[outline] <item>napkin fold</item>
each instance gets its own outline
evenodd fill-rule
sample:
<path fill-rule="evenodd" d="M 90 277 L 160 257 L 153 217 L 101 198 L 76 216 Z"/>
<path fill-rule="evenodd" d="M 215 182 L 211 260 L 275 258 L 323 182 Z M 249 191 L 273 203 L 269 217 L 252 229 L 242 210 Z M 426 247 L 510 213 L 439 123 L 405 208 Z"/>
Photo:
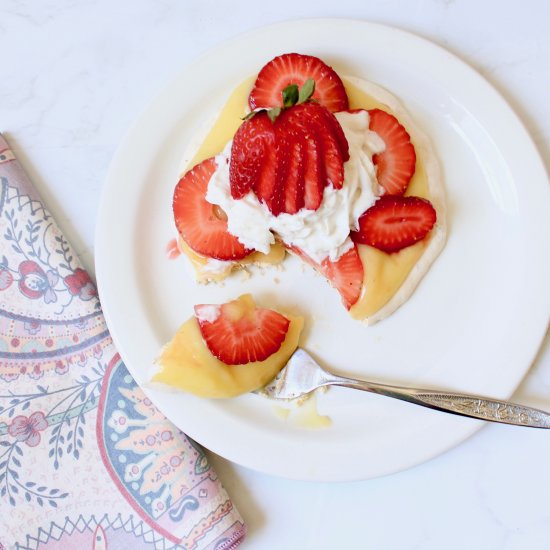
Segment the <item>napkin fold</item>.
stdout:
<path fill-rule="evenodd" d="M 168 421 L 138 387 L 115 349 L 101 311 L 95 285 L 82 266 L 2 136 L 0 137 L 0 549 L 79 549 L 169 549 L 173 548 L 229 550 L 237 547 L 246 535 L 244 524 L 200 447 Z"/>

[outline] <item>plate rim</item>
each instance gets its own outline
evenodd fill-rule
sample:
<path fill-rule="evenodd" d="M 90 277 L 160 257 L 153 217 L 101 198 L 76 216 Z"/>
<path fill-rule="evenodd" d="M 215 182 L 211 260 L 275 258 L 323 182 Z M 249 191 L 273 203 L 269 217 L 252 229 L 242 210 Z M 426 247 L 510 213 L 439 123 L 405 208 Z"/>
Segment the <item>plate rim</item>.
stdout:
<path fill-rule="evenodd" d="M 96 246 L 96 268 L 99 294 L 102 301 L 105 317 L 117 349 L 122 350 L 124 346 L 123 342 L 119 341 L 109 299 L 109 292 L 106 280 L 106 258 L 102 245 L 107 243 L 106 239 L 104 219 L 108 210 L 109 193 L 112 188 L 116 169 L 124 155 L 124 149 L 133 133 L 152 107 L 173 85 L 175 81 L 188 71 L 213 55 L 221 48 L 248 40 L 266 31 L 291 26 L 306 26 L 325 25 L 329 22 L 346 25 L 366 26 L 399 35 L 407 40 L 413 40 L 449 59 L 468 74 L 473 77 L 492 94 L 496 96 L 516 125 L 523 133 L 521 137 L 526 141 L 530 151 L 539 162 L 544 179 L 548 184 L 548 176 L 535 144 L 518 116 L 499 91 L 478 72 L 453 53 L 423 37 L 400 28 L 359 19 L 333 18 L 332 17 L 289 20 L 253 29 L 217 44 L 199 56 L 190 64 L 179 72 L 176 76 L 148 105 L 144 112 L 138 117 L 121 142 L 113 159 L 101 194 L 95 240 Z M 350 475 L 340 475 L 319 477 L 300 470 L 281 471 L 275 468 L 257 464 L 257 460 L 244 457 L 233 449 L 222 448 L 214 442 L 209 441 L 206 447 L 232 461 L 256 470 L 293 479 L 308 479 L 322 481 L 345 481 L 363 479 L 392 473 L 392 471 L 371 475 L 358 475 L 356 471 Z M 400 469 L 405 469 L 426 461 L 459 444 L 483 426 L 482 422 L 471 421 L 460 430 L 460 434 L 451 445 L 438 449 L 416 461 L 411 462 Z M 546 327 L 539 329 L 540 334 L 536 337 L 537 345 L 533 348 L 529 362 L 507 397 L 513 394 L 527 373 L 531 364 L 537 353 L 546 332 Z M 156 391 L 147 387 L 142 387 L 163 413 L 162 399 Z M 204 438 L 198 433 L 184 429 L 189 436 L 203 444 Z M 131 364 L 127 363 L 127 367 L 139 383 L 139 376 Z"/>

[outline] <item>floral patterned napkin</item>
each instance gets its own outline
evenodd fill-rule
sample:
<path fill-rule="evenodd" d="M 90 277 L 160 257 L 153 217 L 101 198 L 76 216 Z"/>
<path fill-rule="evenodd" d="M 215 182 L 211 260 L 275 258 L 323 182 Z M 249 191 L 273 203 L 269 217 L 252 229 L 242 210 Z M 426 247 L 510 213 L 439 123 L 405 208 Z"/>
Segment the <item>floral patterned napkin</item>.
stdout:
<path fill-rule="evenodd" d="M 0 134 L 0 549 L 161 549 L 179 548 L 228 550 L 237 547 L 245 536 L 245 525 L 199 447 L 169 422 L 137 386 L 113 346 L 101 310 L 94 283 L 80 263 Z"/>

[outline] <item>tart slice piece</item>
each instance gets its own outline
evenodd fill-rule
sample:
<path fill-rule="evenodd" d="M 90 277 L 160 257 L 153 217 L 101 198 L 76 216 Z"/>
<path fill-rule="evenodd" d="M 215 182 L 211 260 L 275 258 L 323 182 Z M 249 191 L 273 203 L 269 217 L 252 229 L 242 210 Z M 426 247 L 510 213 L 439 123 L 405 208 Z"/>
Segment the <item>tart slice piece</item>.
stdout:
<path fill-rule="evenodd" d="M 152 381 L 161 382 L 201 397 L 214 398 L 229 398 L 263 387 L 281 370 L 297 347 L 300 334 L 303 327 L 303 318 L 256 306 L 251 295 L 245 294 L 235 300 L 222 304 L 203 304 L 195 306 L 195 315 L 182 325 L 170 342 L 166 344 L 156 362 L 159 368 Z"/>

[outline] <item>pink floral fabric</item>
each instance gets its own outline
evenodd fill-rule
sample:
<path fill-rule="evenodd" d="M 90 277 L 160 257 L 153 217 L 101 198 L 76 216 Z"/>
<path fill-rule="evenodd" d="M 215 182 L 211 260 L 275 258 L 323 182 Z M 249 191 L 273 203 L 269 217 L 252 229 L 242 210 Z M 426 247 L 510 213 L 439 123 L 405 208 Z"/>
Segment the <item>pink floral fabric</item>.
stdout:
<path fill-rule="evenodd" d="M 37 411 L 30 415 L 29 417 L 22 415 L 13 418 L 8 427 L 8 434 L 17 440 L 17 441 L 24 442 L 30 447 L 36 447 L 40 442 L 41 438 L 40 431 L 44 430 L 48 427 L 48 423 L 42 411 Z"/>
<path fill-rule="evenodd" d="M 172 424 L 159 411 L 136 384 L 115 350 L 103 317 L 95 286 L 41 201 L 3 138 L 0 134 L 0 510 L 0 549 L 83 549 L 170 549 L 174 548 L 224 550 L 236 548 L 246 535 L 244 523 L 208 462 L 202 449 Z"/>

